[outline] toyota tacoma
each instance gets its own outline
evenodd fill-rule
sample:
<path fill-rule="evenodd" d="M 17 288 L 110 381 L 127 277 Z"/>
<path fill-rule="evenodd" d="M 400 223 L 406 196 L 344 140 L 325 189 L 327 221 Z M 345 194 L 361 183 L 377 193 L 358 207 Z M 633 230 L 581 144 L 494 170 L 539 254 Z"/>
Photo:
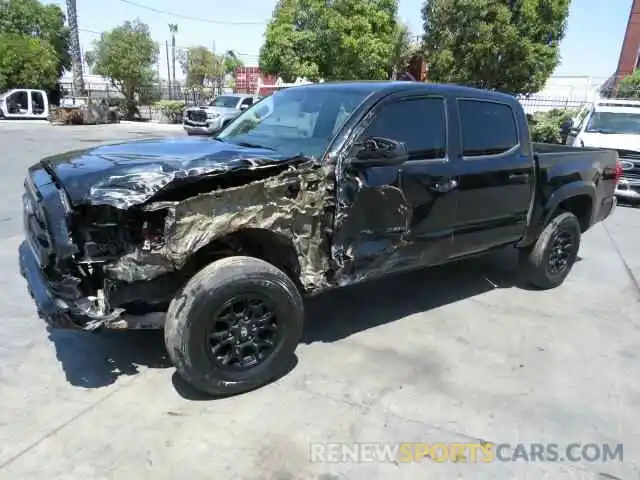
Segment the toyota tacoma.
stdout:
<path fill-rule="evenodd" d="M 304 296 L 402 271 L 441 264 L 509 245 L 518 248 L 524 279 L 541 289 L 551 289 L 564 282 L 577 256 L 582 234 L 610 215 L 615 206 L 614 190 L 621 173 L 615 151 L 531 143 L 523 107 L 513 96 L 465 87 L 400 81 L 327 83 L 286 88 L 254 104 L 213 138 L 190 137 L 143 140 L 104 146 L 45 158 L 29 169 L 25 182 L 24 225 L 26 238 L 19 250 L 21 270 L 41 317 L 53 328 L 98 329 L 164 329 L 166 348 L 179 374 L 199 390 L 217 395 L 230 395 L 255 389 L 284 374 L 303 332 Z"/>

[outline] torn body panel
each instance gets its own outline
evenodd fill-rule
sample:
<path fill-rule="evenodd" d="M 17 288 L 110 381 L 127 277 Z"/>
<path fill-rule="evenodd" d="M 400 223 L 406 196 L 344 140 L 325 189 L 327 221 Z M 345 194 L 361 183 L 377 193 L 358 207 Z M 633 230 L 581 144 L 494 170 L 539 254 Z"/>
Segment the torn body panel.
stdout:
<path fill-rule="evenodd" d="M 280 256 L 284 266 L 296 265 L 290 269 L 303 289 L 313 291 L 329 286 L 331 269 L 327 233 L 331 223 L 332 171 L 307 158 L 258 158 L 241 158 L 225 163 L 217 159 L 217 171 L 209 170 L 201 175 L 173 170 L 171 180 L 151 181 L 150 172 L 134 174 L 129 171 L 120 177 L 110 177 L 89 187 L 77 172 L 63 174 L 70 186 L 60 180 L 60 162 L 55 169 L 50 161 L 31 169 L 29 179 L 42 178 L 41 183 L 25 203 L 25 229 L 29 240 L 20 255 L 21 268 L 43 317 L 55 327 L 93 329 L 102 326 L 113 328 L 158 328 L 161 316 L 175 294 L 202 265 L 198 264 L 200 252 L 221 256 L 237 254 L 246 246 L 242 234 L 249 232 L 265 232 L 279 241 L 265 254 Z M 48 251 L 34 244 L 35 233 L 28 228 L 34 220 L 29 212 L 42 210 L 46 206 L 46 222 L 39 224 L 47 243 Z M 69 195 L 74 206 L 66 209 L 61 206 L 61 195 Z M 48 195 L 58 194 L 58 202 L 47 206 L 43 200 Z M 76 159 L 71 161 L 83 169 L 82 161 Z"/>
<path fill-rule="evenodd" d="M 148 252 L 138 249 L 125 255 L 113 264 L 105 266 L 105 270 L 111 278 L 128 282 L 149 280 L 165 273 L 182 269 L 191 257 L 215 241 L 241 231 L 251 229 L 260 229 L 279 234 L 290 240 L 295 249 L 300 269 L 300 284 L 306 289 L 313 290 L 328 286 L 327 273 L 330 269 L 324 237 L 326 198 L 325 183 L 326 171 L 318 166 L 307 165 L 296 169 L 288 170 L 274 177 L 256 181 L 245 185 L 194 196 L 167 207 L 166 202 L 161 205 L 167 212 L 162 247 Z M 149 204 L 150 209 L 158 208 L 153 204 Z"/>

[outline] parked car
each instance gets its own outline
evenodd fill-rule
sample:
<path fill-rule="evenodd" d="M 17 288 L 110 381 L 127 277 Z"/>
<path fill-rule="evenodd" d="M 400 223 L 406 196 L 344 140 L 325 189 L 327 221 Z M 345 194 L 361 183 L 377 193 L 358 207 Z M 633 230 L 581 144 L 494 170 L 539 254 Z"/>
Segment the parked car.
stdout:
<path fill-rule="evenodd" d="M 509 245 L 518 249 L 524 278 L 537 288 L 550 289 L 563 283 L 577 257 L 582 234 L 610 215 L 615 205 L 614 189 L 620 175 L 615 151 L 531 143 L 524 111 L 515 97 L 471 88 L 410 82 L 349 82 L 307 85 L 280 90 L 243 113 L 213 139 L 147 140 L 104 146 L 46 158 L 29 168 L 24 197 L 25 242 L 20 247 L 20 266 L 41 316 L 53 327 L 89 330 L 163 328 L 167 349 L 180 375 L 200 390 L 219 395 L 237 394 L 264 385 L 284 372 L 301 337 L 304 318 L 303 296 L 403 271 L 441 264 Z"/>
<path fill-rule="evenodd" d="M 577 147 L 591 147 L 615 149 L 618 153 L 622 170 L 622 176 L 616 188 L 615 193 L 618 198 L 636 204 L 640 203 L 640 101 L 615 99 L 603 99 L 588 104 L 580 110 L 575 119 L 564 125 L 567 136 L 566 143 Z"/>
<path fill-rule="evenodd" d="M 258 101 L 254 96 L 239 94 L 225 94 L 217 97 L 205 106 L 193 107 L 186 109 L 184 114 L 183 123 L 184 128 L 188 135 L 201 134 L 212 135 L 219 131 L 223 128 L 250 106 Z"/>
<path fill-rule="evenodd" d="M 0 118 L 13 119 L 47 119 L 49 114 L 49 102 L 47 94 L 44 90 L 26 89 L 12 89 L 0 95 Z"/>

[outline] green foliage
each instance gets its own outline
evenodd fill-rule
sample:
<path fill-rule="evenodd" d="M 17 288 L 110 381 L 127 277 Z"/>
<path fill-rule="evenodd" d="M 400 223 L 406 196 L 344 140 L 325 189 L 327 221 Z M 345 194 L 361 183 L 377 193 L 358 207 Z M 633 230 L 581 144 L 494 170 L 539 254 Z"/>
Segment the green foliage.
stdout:
<path fill-rule="evenodd" d="M 223 63 L 224 72 L 227 74 L 234 74 L 236 68 L 243 67 L 244 63 L 237 56 L 234 51 L 230 50 L 225 53 Z"/>
<path fill-rule="evenodd" d="M 14 34 L 0 34 L 0 91 L 18 87 L 50 90 L 55 88 L 58 82 L 59 60 L 54 48 L 46 41 L 38 38 Z"/>
<path fill-rule="evenodd" d="M 181 101 L 166 100 L 158 102 L 154 105 L 159 108 L 164 116 L 168 119 L 170 123 L 181 123 L 183 114 L 185 107 L 185 103 Z"/>
<path fill-rule="evenodd" d="M 411 35 L 408 26 L 398 21 L 394 37 L 392 55 L 390 61 L 390 73 L 393 75 L 402 72 L 406 70 L 413 54 L 416 53 L 416 49 L 411 40 Z"/>
<path fill-rule="evenodd" d="M 541 89 L 560 61 L 558 46 L 564 37 L 571 0 L 427 0 L 422 9 L 424 25 L 424 48 L 429 67 L 429 79 L 438 82 L 464 84 L 516 94 L 535 93 Z"/>
<path fill-rule="evenodd" d="M 293 81 L 298 76 L 316 80 L 322 78 L 327 80 L 374 79 L 388 78 L 396 33 L 397 0 L 333 0 L 327 8 L 327 0 L 279 0 L 274 10 L 273 17 L 266 29 L 265 41 L 260 53 L 260 66 L 266 73 L 279 75 L 286 81 Z"/>
<path fill-rule="evenodd" d="M 0 60 L 0 90 L 23 87 L 39 88 L 54 91 L 64 69 L 70 68 L 69 43 L 69 31 L 64 22 L 65 18 L 62 10 L 56 5 L 44 5 L 36 0 L 0 0 L 0 45 L 2 58 Z"/>
<path fill-rule="evenodd" d="M 560 131 L 562 123 L 574 117 L 578 111 L 577 109 L 554 109 L 544 112 L 538 112 L 533 115 L 533 121 L 529 123 L 532 141 L 536 142 L 558 144 L 563 143 Z"/>
<path fill-rule="evenodd" d="M 640 98 L 640 70 L 635 70 L 632 74 L 625 76 L 619 83 L 618 88 L 616 93 L 616 97 L 630 99 L 635 99 Z"/>
<path fill-rule="evenodd" d="M 159 50 L 157 45 L 153 40 L 147 25 L 137 20 L 133 22 L 126 21 L 123 25 L 102 34 L 100 39 L 96 41 L 91 56 L 94 63 L 93 73 L 109 78 L 112 84 L 124 95 L 126 102 L 123 113 L 127 119 L 137 115 L 136 96 L 140 94 L 142 88 L 153 82 L 155 75 L 155 64 Z"/>
<path fill-rule="evenodd" d="M 195 46 L 179 54 L 178 60 L 183 72 L 186 76 L 186 83 L 189 88 L 202 88 L 206 82 L 211 82 L 216 78 L 222 74 L 220 59 L 215 56 L 212 51 L 203 46 Z"/>

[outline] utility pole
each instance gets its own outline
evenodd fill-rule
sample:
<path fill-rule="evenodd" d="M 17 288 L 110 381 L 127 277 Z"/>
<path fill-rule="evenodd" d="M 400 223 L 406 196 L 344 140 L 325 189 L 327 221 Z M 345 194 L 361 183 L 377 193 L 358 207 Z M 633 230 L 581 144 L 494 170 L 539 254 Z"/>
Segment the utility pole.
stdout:
<path fill-rule="evenodd" d="M 212 70 L 212 79 L 211 77 L 212 85 L 212 97 L 215 97 L 217 93 L 217 87 L 218 85 L 217 76 L 218 78 L 217 63 L 216 51 L 215 38 L 212 42 L 212 63 L 213 61 Z"/>
<path fill-rule="evenodd" d="M 166 49 L 167 70 L 168 78 L 168 92 L 171 99 L 172 97 L 171 93 L 172 91 L 172 87 L 171 74 L 170 67 L 169 48 L 169 44 L 168 39 L 165 43 Z"/>

